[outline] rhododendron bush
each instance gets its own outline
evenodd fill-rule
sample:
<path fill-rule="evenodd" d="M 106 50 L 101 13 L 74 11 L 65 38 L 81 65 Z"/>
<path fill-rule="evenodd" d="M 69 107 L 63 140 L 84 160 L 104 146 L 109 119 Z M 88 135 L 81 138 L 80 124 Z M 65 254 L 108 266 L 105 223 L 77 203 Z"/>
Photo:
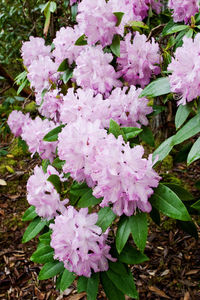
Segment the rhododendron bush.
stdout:
<path fill-rule="evenodd" d="M 73 17 L 69 27 L 62 27 L 56 34 L 51 46 L 46 44 L 43 38 L 31 36 L 29 40 L 23 43 L 21 52 L 30 86 L 34 92 L 39 115 L 35 118 L 20 111 L 13 111 L 9 116 L 8 123 L 12 132 L 16 137 L 20 136 L 26 143 L 32 156 L 39 155 L 43 163 L 35 167 L 27 183 L 27 197 L 30 207 L 24 214 L 23 221 L 31 221 L 25 232 L 22 242 L 27 242 L 40 233 L 38 247 L 31 258 L 34 262 L 44 264 L 39 274 L 39 279 L 46 279 L 57 275 L 57 287 L 62 291 L 68 288 L 74 280 L 78 278 L 78 292 L 86 291 L 89 299 L 96 299 L 99 283 L 101 283 L 109 300 L 124 299 L 125 295 L 137 300 L 138 294 L 129 266 L 147 261 L 148 257 L 144 253 L 148 230 L 148 217 L 159 224 L 160 213 L 180 221 L 188 228 L 195 226 L 183 200 L 191 195 L 180 186 L 164 182 L 156 167 L 169 154 L 173 147 L 187 140 L 200 132 L 200 122 L 198 98 L 200 94 L 199 66 L 200 62 L 200 33 L 198 33 L 200 17 L 198 1 L 169 1 L 166 8 L 166 1 L 154 0 L 93 0 L 74 1 L 68 4 L 77 9 L 76 22 Z M 169 101 L 178 106 L 175 119 L 176 133 L 166 140 L 153 151 L 154 144 L 153 135 L 150 129 L 154 117 L 163 110 Z M 187 159 L 188 165 L 200 157 L 198 138 L 190 150 Z M 199 203 L 193 203 L 193 210 L 198 209 Z M 162 105 L 155 105 L 159 95 Z M 186 121 L 192 111 L 192 118 Z"/>

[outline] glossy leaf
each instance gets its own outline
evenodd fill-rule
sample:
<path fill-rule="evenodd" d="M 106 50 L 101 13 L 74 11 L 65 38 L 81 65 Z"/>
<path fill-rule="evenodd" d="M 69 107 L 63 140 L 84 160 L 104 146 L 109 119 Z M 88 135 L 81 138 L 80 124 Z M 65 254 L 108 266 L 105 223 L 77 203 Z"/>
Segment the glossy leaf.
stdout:
<path fill-rule="evenodd" d="M 51 182 L 54 187 L 59 194 L 61 191 L 61 182 L 59 176 L 55 174 L 53 174 L 49 176 L 47 180 L 47 181 Z"/>
<path fill-rule="evenodd" d="M 125 135 L 127 140 L 131 139 L 135 137 L 140 134 L 140 133 L 144 130 L 136 127 L 122 127 L 121 129 Z"/>
<path fill-rule="evenodd" d="M 195 135 L 200 132 L 200 116 L 199 114 L 197 115 L 191 119 L 177 132 L 173 138 L 173 144 L 175 145 L 179 144 Z"/>
<path fill-rule="evenodd" d="M 197 210 L 200 210 L 200 200 L 198 200 L 198 201 L 194 203 L 191 207 Z"/>
<path fill-rule="evenodd" d="M 162 183 L 169 188 L 183 201 L 189 201 L 194 199 L 193 195 L 181 186 L 176 184 L 170 183 Z"/>
<path fill-rule="evenodd" d="M 108 271 L 106 273 L 109 278 L 118 289 L 124 294 L 135 299 L 138 299 L 138 295 L 134 281 L 132 274 L 127 272 L 126 269 L 122 263 L 118 262 L 114 263 L 110 263 L 110 267 Z"/>
<path fill-rule="evenodd" d="M 155 80 L 145 87 L 139 96 L 140 98 L 143 97 L 154 97 L 164 95 L 170 93 L 170 89 L 169 78 L 167 77 L 163 77 Z"/>
<path fill-rule="evenodd" d="M 101 208 L 98 213 L 98 220 L 96 224 L 97 225 L 100 227 L 101 227 L 102 231 L 105 232 L 107 228 L 111 225 L 114 220 L 115 220 L 116 216 L 113 212 L 111 208 L 109 207 L 103 207 L 105 208 Z"/>
<path fill-rule="evenodd" d="M 44 136 L 43 140 L 49 142 L 57 141 L 58 139 L 58 134 L 63 130 L 61 129 L 65 126 L 61 125 L 55 128 L 49 132 Z"/>
<path fill-rule="evenodd" d="M 41 247 L 35 251 L 32 255 L 30 259 L 34 262 L 35 262 L 43 264 L 48 262 L 52 262 L 54 261 L 53 257 L 54 255 L 54 251 L 49 245 L 43 244 L 42 243 L 42 247 Z"/>
<path fill-rule="evenodd" d="M 155 145 L 154 138 L 152 131 L 149 127 L 143 126 L 142 127 L 143 131 L 142 132 L 140 135 L 141 140 L 143 141 L 152 147 L 156 146 Z"/>
<path fill-rule="evenodd" d="M 169 188 L 166 186 L 162 184 L 160 184 L 155 190 L 153 195 L 150 199 L 151 204 L 165 215 L 172 218 L 184 221 L 189 221 L 192 219 L 191 218 L 185 206 L 178 196 Z"/>
<path fill-rule="evenodd" d="M 43 280 L 51 278 L 57 275 L 63 271 L 64 270 L 64 266 L 63 262 L 55 261 L 54 262 L 50 262 L 45 264 L 41 270 L 38 277 L 39 280 Z"/>
<path fill-rule="evenodd" d="M 99 273 L 93 273 L 91 277 L 89 279 L 88 277 L 87 286 L 87 300 L 96 300 L 97 298 L 98 289 L 99 283 Z"/>
<path fill-rule="evenodd" d="M 148 229 L 147 218 L 146 213 L 139 213 L 135 215 L 132 215 L 130 218 L 130 226 L 132 235 L 135 243 L 139 249 L 143 252 L 146 244 L 147 238 Z"/>
<path fill-rule="evenodd" d="M 178 224 L 182 230 L 189 234 L 197 240 L 198 240 L 198 232 L 196 227 L 194 223 L 195 222 L 189 221 L 190 222 L 186 221 L 188 222 L 182 221 L 177 221 Z"/>
<path fill-rule="evenodd" d="M 71 272 L 66 269 L 65 269 L 62 275 L 60 283 L 60 290 L 63 292 L 64 291 L 72 284 L 76 277 L 76 274 L 75 274 Z"/>
<path fill-rule="evenodd" d="M 35 237 L 48 223 L 46 220 L 40 220 L 42 219 L 38 217 L 36 218 L 30 223 L 25 232 L 23 236 L 22 242 L 25 243 L 29 241 Z"/>
<path fill-rule="evenodd" d="M 121 217 L 119 222 L 118 225 L 116 236 L 116 247 L 119 254 L 120 254 L 124 247 L 126 243 L 131 232 L 130 222 L 130 218 L 128 217 Z"/>
<path fill-rule="evenodd" d="M 113 13 L 117 18 L 116 26 L 118 27 L 121 23 L 122 19 L 124 15 L 124 13 L 122 12 L 115 12 Z"/>
<path fill-rule="evenodd" d="M 160 161 L 161 161 L 169 154 L 172 149 L 174 144 L 173 143 L 173 137 L 175 136 L 173 136 L 169 138 L 164 141 L 153 153 L 153 161 L 155 160 L 159 162 Z"/>
<path fill-rule="evenodd" d="M 117 34 L 115 34 L 113 38 L 112 43 L 110 46 L 111 49 L 113 53 L 114 54 L 118 57 L 120 57 L 120 36 Z"/>
<path fill-rule="evenodd" d="M 133 264 L 131 265 L 137 264 L 141 264 L 141 263 L 149 260 L 149 258 L 143 253 L 142 253 L 135 248 L 128 244 L 126 244 L 119 256 L 118 259 L 120 261 L 127 264 Z"/>
<path fill-rule="evenodd" d="M 30 221 L 34 219 L 38 216 L 35 210 L 35 207 L 34 206 L 30 206 L 25 212 L 22 218 L 22 221 Z"/>
<path fill-rule="evenodd" d="M 78 207 L 82 208 L 89 207 L 93 206 L 100 203 L 102 200 L 102 198 L 97 198 L 92 195 L 92 189 L 91 189 L 87 191 L 82 195 L 82 196 L 78 202 Z"/>
<path fill-rule="evenodd" d="M 87 45 L 87 42 L 85 34 L 84 34 L 78 38 L 75 43 L 76 46 L 80 46 Z"/>
<path fill-rule="evenodd" d="M 176 129 L 179 129 L 183 124 L 186 120 L 192 110 L 192 106 L 188 104 L 186 105 L 179 105 L 178 109 L 175 116 L 175 121 Z"/>
<path fill-rule="evenodd" d="M 119 290 L 118 289 L 109 278 L 106 273 L 107 272 L 101 272 L 101 282 L 104 290 L 109 300 L 125 300 L 125 297 L 123 293 Z"/>
<path fill-rule="evenodd" d="M 87 286 L 88 278 L 83 276 L 81 276 L 78 278 L 77 289 L 78 293 L 84 292 L 85 291 L 86 293 L 87 289 Z"/>
<path fill-rule="evenodd" d="M 189 165 L 195 161 L 199 159 L 200 159 L 200 136 L 193 145 L 188 155 L 187 160 L 187 164 Z"/>

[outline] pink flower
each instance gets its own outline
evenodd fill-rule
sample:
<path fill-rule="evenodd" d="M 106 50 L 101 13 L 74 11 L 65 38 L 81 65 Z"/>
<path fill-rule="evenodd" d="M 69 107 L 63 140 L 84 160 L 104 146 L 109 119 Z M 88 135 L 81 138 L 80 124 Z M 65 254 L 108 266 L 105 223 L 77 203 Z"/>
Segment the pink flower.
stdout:
<path fill-rule="evenodd" d="M 29 123 L 30 119 L 30 118 L 29 114 L 25 114 L 25 115 L 20 111 L 13 110 L 9 115 L 8 120 L 7 122 L 9 126 L 12 133 L 17 137 L 21 135 L 22 134 L 22 130 L 24 125 Z"/>
<path fill-rule="evenodd" d="M 178 48 L 175 53 L 175 57 L 172 60 L 168 67 L 168 71 L 172 71 L 172 75 L 169 76 L 170 81 L 171 91 L 180 95 L 181 100 L 178 103 L 178 105 L 181 104 L 185 105 L 186 103 L 191 101 L 199 96 L 200 96 L 200 34 L 197 34 L 194 39 L 185 37 L 183 39 L 183 46 Z"/>
<path fill-rule="evenodd" d="M 87 40 L 89 45 L 93 45 L 100 40 L 101 45 L 104 47 L 111 44 L 113 37 L 116 32 L 116 27 L 115 27 L 117 20 L 116 16 L 112 12 L 111 6 L 104 0 L 98 0 L 94 1 L 88 0 L 82 0 L 78 7 L 77 21 L 80 27 L 82 32 L 87 36 Z"/>
<path fill-rule="evenodd" d="M 36 166 L 34 169 L 34 174 L 29 177 L 27 184 L 27 193 L 28 191 L 27 199 L 29 204 L 35 206 L 36 213 L 41 217 L 49 220 L 57 216 L 59 212 L 64 213 L 66 209 L 64 205 L 68 202 L 68 200 L 60 201 L 60 197 L 58 193 L 52 184 L 52 183 L 47 180 L 50 175 L 54 174 L 59 176 L 59 174 L 52 166 L 48 166 L 47 173 L 44 173 L 41 167 Z"/>
<path fill-rule="evenodd" d="M 148 99 L 144 98 L 138 98 L 143 89 L 137 89 L 132 85 L 128 93 L 126 87 L 122 89 L 118 88 L 114 89 L 108 99 L 105 100 L 105 103 L 107 103 L 107 107 L 108 114 L 107 118 L 104 122 L 105 127 L 109 127 L 109 122 L 111 118 L 119 124 L 124 126 L 141 127 L 141 125 L 148 125 L 148 120 L 146 116 L 152 112 L 152 108 L 148 106 Z"/>
<path fill-rule="evenodd" d="M 84 119 L 80 118 L 75 122 L 69 123 L 62 131 L 59 135 L 58 140 L 58 155 L 61 160 L 67 161 L 63 167 L 63 171 L 66 173 L 70 172 L 71 176 L 76 180 L 80 182 L 85 180 L 90 184 L 88 185 L 93 185 L 93 182 L 91 181 L 90 174 L 85 174 L 85 169 L 88 159 L 93 162 L 98 146 L 107 135 L 106 131 L 104 129 L 100 129 L 100 121 L 97 120 L 93 123 L 87 121 Z"/>
<path fill-rule="evenodd" d="M 24 64 L 27 68 L 35 59 L 36 61 L 39 57 L 40 56 L 49 56 L 50 58 L 51 54 L 50 52 L 51 50 L 51 46 L 45 46 L 45 40 L 42 38 L 30 36 L 30 41 L 24 42 L 21 49 L 23 61 Z"/>
<path fill-rule="evenodd" d="M 62 95 L 63 94 L 59 94 L 59 90 L 57 89 L 53 90 L 51 90 L 44 95 L 43 100 L 42 99 L 41 94 L 36 94 L 36 102 L 39 106 L 39 108 L 38 109 L 41 114 L 42 115 L 55 121 L 56 122 L 58 122 L 60 119 L 60 108 L 63 102 Z"/>
<path fill-rule="evenodd" d="M 122 74 L 125 80 L 130 84 L 136 85 L 140 85 L 142 88 L 149 83 L 151 78 L 152 74 L 156 74 L 156 75 L 160 73 L 160 67 L 156 65 L 159 64 L 161 60 L 161 57 L 159 53 L 159 46 L 152 38 L 152 43 L 148 42 L 145 35 L 141 35 L 137 32 L 133 40 L 133 43 L 131 43 L 131 34 L 127 34 L 124 41 L 121 42 L 121 54 L 119 58 L 117 58 L 118 67 Z"/>
<path fill-rule="evenodd" d="M 110 246 L 106 245 L 107 234 L 102 234 L 101 228 L 94 224 L 97 222 L 98 216 L 96 213 L 88 214 L 88 208 L 83 208 L 78 212 L 70 205 L 63 214 L 55 218 L 55 224 L 51 224 L 50 227 L 53 231 L 51 238 L 51 246 L 54 250 L 55 253 L 54 258 L 64 263 L 65 268 L 71 272 L 75 272 L 77 275 L 89 277 L 91 276 L 91 269 L 95 272 L 104 271 L 108 271 L 108 259 L 114 261 L 116 260 L 109 255 Z"/>
<path fill-rule="evenodd" d="M 62 27 L 56 34 L 56 38 L 52 41 L 55 46 L 55 48 L 52 54 L 55 58 L 56 63 L 59 65 L 63 60 L 67 58 L 70 65 L 75 61 L 78 56 L 83 49 L 83 47 L 81 46 L 76 46 L 75 43 L 78 38 L 83 34 L 80 30 L 78 26 L 73 27 L 75 28 L 68 27 L 66 28 Z"/>
<path fill-rule="evenodd" d="M 183 21 L 186 23 L 190 22 L 191 16 L 194 16 L 199 10 L 199 1 L 197 0 L 169 0 L 168 5 L 169 8 L 173 10 L 173 18 L 175 22 L 179 22 Z"/>
<path fill-rule="evenodd" d="M 83 88 L 91 88 L 97 93 L 107 94 L 111 91 L 113 87 L 117 87 L 122 85 L 120 81 L 116 79 L 120 78 L 120 74 L 116 72 L 114 68 L 110 63 L 112 61 L 113 57 L 111 53 L 104 53 L 101 46 L 93 47 L 87 46 L 80 54 L 76 61 L 77 66 L 74 70 L 73 77 L 76 80 L 77 84 Z"/>
<path fill-rule="evenodd" d="M 56 149 L 57 145 L 57 142 L 47 142 L 43 141 L 44 136 L 50 131 L 56 127 L 56 126 L 52 121 L 48 121 L 47 119 L 43 120 L 39 117 L 37 117 L 33 120 L 29 119 L 31 120 L 26 124 L 23 125 L 21 138 L 25 140 L 29 148 L 29 150 L 34 156 L 35 152 L 38 152 L 42 159 L 49 159 L 51 162 L 55 156 Z"/>
<path fill-rule="evenodd" d="M 57 69 L 58 69 L 58 65 L 54 62 L 53 62 L 49 56 L 42 56 L 40 55 L 37 60 L 34 60 L 30 65 L 29 64 L 27 77 L 31 84 L 31 88 L 35 88 L 36 93 L 37 92 L 41 92 L 45 89 L 49 89 L 51 85 L 52 82 L 55 82 L 58 76 Z"/>

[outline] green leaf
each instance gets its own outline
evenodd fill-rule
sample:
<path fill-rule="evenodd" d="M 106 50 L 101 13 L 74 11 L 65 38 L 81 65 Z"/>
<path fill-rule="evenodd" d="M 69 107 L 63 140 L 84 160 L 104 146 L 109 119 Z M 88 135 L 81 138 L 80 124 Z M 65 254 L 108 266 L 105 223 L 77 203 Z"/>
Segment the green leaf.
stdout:
<path fill-rule="evenodd" d="M 194 223 L 195 222 L 189 221 L 190 222 L 186 221 L 188 222 L 184 221 L 177 221 L 178 224 L 182 230 L 189 234 L 197 240 L 198 240 L 198 232 L 196 227 Z"/>
<path fill-rule="evenodd" d="M 149 28 L 144 22 L 140 21 L 130 21 L 126 26 L 126 27 L 130 27 L 134 28 L 137 27 L 145 29 L 149 29 Z"/>
<path fill-rule="evenodd" d="M 71 6 L 71 10 L 72 22 L 75 22 L 76 21 L 76 17 L 78 9 L 78 6 L 79 5 L 75 4 Z"/>
<path fill-rule="evenodd" d="M 125 216 L 121 217 L 119 222 L 118 225 L 116 236 L 116 247 L 119 254 L 120 254 L 124 247 L 126 243 L 131 232 L 130 221 L 129 217 L 123 217 Z"/>
<path fill-rule="evenodd" d="M 188 30 L 185 35 L 186 37 L 191 38 L 192 38 L 192 37 L 195 32 L 193 28 L 188 28 Z"/>
<path fill-rule="evenodd" d="M 114 220 L 115 220 L 116 216 L 113 212 L 111 208 L 109 207 L 103 207 L 105 208 L 101 208 L 98 213 L 98 220 L 96 224 L 97 226 L 101 227 L 102 231 L 105 232 L 107 228 L 111 225 Z"/>
<path fill-rule="evenodd" d="M 87 300 L 96 300 L 97 298 L 98 289 L 99 281 L 99 273 L 93 273 L 91 277 L 89 279 L 88 277 L 87 286 Z"/>
<path fill-rule="evenodd" d="M 63 60 L 63 61 L 59 66 L 57 71 L 59 72 L 63 72 L 67 70 L 69 68 L 68 64 L 68 60 L 66 59 Z"/>
<path fill-rule="evenodd" d="M 177 132 L 173 138 L 173 144 L 175 145 L 179 144 L 195 135 L 200 132 L 200 116 L 199 114 L 197 115 L 191 119 Z"/>
<path fill-rule="evenodd" d="M 80 183 L 82 184 L 75 182 L 74 182 L 71 187 L 70 192 L 70 202 L 73 206 L 77 201 L 80 197 L 81 197 L 87 192 L 91 189 L 86 185 L 88 184 L 84 183 Z"/>
<path fill-rule="evenodd" d="M 118 259 L 120 261 L 127 264 L 132 264 L 132 265 L 136 264 L 140 264 L 144 262 L 149 260 L 149 258 L 143 253 L 142 253 L 128 244 L 126 244 L 123 250 L 119 256 Z"/>
<path fill-rule="evenodd" d="M 189 153 L 187 160 L 187 164 L 189 165 L 195 161 L 200 158 L 200 136 L 193 145 Z"/>
<path fill-rule="evenodd" d="M 93 191 L 91 188 L 90 190 L 86 191 L 82 196 L 78 202 L 78 207 L 82 208 L 89 207 L 93 206 L 100 203 L 102 200 L 102 198 L 98 198 L 98 199 L 92 195 Z"/>
<path fill-rule="evenodd" d="M 28 83 L 28 82 L 27 78 L 26 80 L 22 82 L 22 83 L 19 87 L 17 91 L 17 94 L 18 96 L 25 87 Z"/>
<path fill-rule="evenodd" d="M 52 184 L 55 188 L 58 193 L 62 192 L 61 191 L 61 182 L 59 176 L 55 174 L 53 174 L 49 176 L 47 180 L 48 181 L 52 183 Z"/>
<path fill-rule="evenodd" d="M 148 115 L 151 116 L 155 116 L 166 110 L 166 107 L 158 105 L 153 105 L 152 108 L 153 108 L 153 112 L 150 114 Z"/>
<path fill-rule="evenodd" d="M 140 135 L 140 137 L 142 140 L 143 141 L 152 147 L 154 147 L 155 146 L 154 137 L 152 132 L 150 128 L 145 126 L 142 126 L 143 131 L 142 132 Z"/>
<path fill-rule="evenodd" d="M 49 7 L 50 11 L 50 12 L 54 13 L 57 7 L 57 6 L 56 2 L 52 1 L 50 3 L 50 9 Z"/>
<path fill-rule="evenodd" d="M 45 174 L 47 171 L 48 166 L 50 165 L 50 161 L 47 159 L 43 159 L 42 162 L 42 169 Z"/>
<path fill-rule="evenodd" d="M 84 34 L 78 38 L 75 43 L 76 46 L 80 46 L 87 45 L 87 42 L 85 34 Z"/>
<path fill-rule="evenodd" d="M 68 68 L 64 73 L 62 77 L 62 79 L 65 85 L 73 76 L 73 69 Z"/>
<path fill-rule="evenodd" d="M 61 125 L 55 128 L 49 132 L 44 136 L 43 140 L 49 142 L 57 141 L 58 139 L 58 134 L 63 130 L 61 129 L 65 126 L 63 125 Z"/>
<path fill-rule="evenodd" d="M 139 249 L 143 252 L 146 244 L 147 239 L 148 229 L 147 218 L 146 213 L 139 213 L 135 215 L 132 215 L 130 218 L 130 222 L 131 232 L 135 243 Z"/>
<path fill-rule="evenodd" d="M 53 161 L 52 166 L 54 167 L 61 170 L 65 163 L 65 161 L 59 159 L 59 157 L 58 157 Z"/>
<path fill-rule="evenodd" d="M 151 204 L 165 215 L 172 218 L 184 221 L 188 221 L 192 220 L 185 206 L 180 199 L 171 189 L 166 186 L 162 184 L 159 184 L 158 188 L 156 188 L 153 195 L 150 199 Z"/>
<path fill-rule="evenodd" d="M 71 285 L 76 277 L 76 274 L 73 273 L 68 271 L 69 270 L 65 269 L 62 275 L 60 285 L 60 290 L 63 292 Z"/>
<path fill-rule="evenodd" d="M 160 220 L 161 222 L 160 218 L 160 214 L 158 210 L 154 207 L 152 207 L 152 209 L 150 213 L 150 216 L 153 221 L 156 225 L 160 226 Z"/>
<path fill-rule="evenodd" d="M 135 299 L 138 299 L 138 294 L 135 285 L 133 277 L 130 271 L 129 274 L 126 270 L 126 269 L 123 264 L 119 262 L 114 262 L 116 263 L 110 263 L 110 267 L 108 271 L 105 273 L 107 274 L 109 278 L 113 283 L 120 291 L 126 295 Z"/>
<path fill-rule="evenodd" d="M 117 21 L 115 26 L 117 26 L 117 28 L 120 24 L 124 15 L 124 13 L 122 12 L 114 12 L 113 14 L 117 17 Z"/>
<path fill-rule="evenodd" d="M 50 245 L 52 231 L 53 230 L 49 230 L 49 231 L 41 235 L 40 235 L 39 239 L 41 243 Z"/>
<path fill-rule="evenodd" d="M 113 38 L 112 43 L 110 46 L 111 49 L 113 53 L 114 54 L 118 57 L 120 57 L 120 36 L 117 34 L 115 34 Z"/>
<path fill-rule="evenodd" d="M 182 186 L 176 184 L 170 183 L 163 183 L 163 185 L 167 186 L 169 188 L 183 201 L 189 201 L 194 199 L 193 195 L 182 187 Z"/>
<path fill-rule="evenodd" d="M 36 212 L 35 213 L 35 208 L 34 206 L 30 206 L 25 212 L 22 218 L 22 221 L 30 221 L 34 219 L 38 216 Z"/>
<path fill-rule="evenodd" d="M 109 300 L 125 300 L 125 297 L 123 293 L 119 290 L 116 287 L 109 278 L 106 273 L 107 272 L 101 272 L 101 282 L 104 290 Z"/>
<path fill-rule="evenodd" d="M 34 262 L 40 263 L 43 264 L 49 262 L 53 262 L 54 260 L 53 255 L 54 257 L 54 250 L 48 245 L 44 243 L 44 245 L 42 242 L 42 247 L 41 247 L 35 251 L 32 255 L 30 259 Z"/>
<path fill-rule="evenodd" d="M 115 121 L 111 119 L 110 121 L 109 132 L 110 133 L 112 133 L 117 139 L 118 137 L 118 136 L 122 135 L 125 141 L 126 141 L 126 137 L 124 133 L 124 132 L 120 127 Z"/>
<path fill-rule="evenodd" d="M 122 127 L 121 129 L 125 135 L 127 140 L 131 139 L 135 137 L 143 131 L 143 129 L 140 129 L 136 127 Z"/>
<path fill-rule="evenodd" d="M 25 243 L 29 241 L 35 237 L 48 223 L 46 220 L 40 220 L 42 219 L 38 217 L 36 218 L 30 223 L 25 232 L 23 236 L 22 243 Z"/>
<path fill-rule="evenodd" d="M 189 142 L 186 143 L 179 148 L 176 155 L 174 157 L 174 162 L 177 163 L 183 162 L 187 161 L 187 157 L 191 148 L 193 144 L 190 140 Z"/>
<path fill-rule="evenodd" d="M 143 97 L 155 97 L 170 93 L 170 87 L 169 78 L 167 77 L 163 77 L 155 80 L 145 87 L 139 96 L 140 98 Z"/>
<path fill-rule="evenodd" d="M 199 200 L 192 205 L 190 206 L 193 208 L 197 210 L 200 210 L 200 200 Z"/>
<path fill-rule="evenodd" d="M 87 286 L 88 278 L 83 276 L 81 276 L 78 278 L 77 289 L 78 293 L 84 292 L 85 291 L 86 293 L 87 289 Z"/>
<path fill-rule="evenodd" d="M 45 264 L 41 270 L 38 276 L 39 281 L 40 280 L 43 280 L 51 278 L 62 272 L 64 270 L 64 266 L 63 262 L 55 261 L 54 262 L 50 262 Z"/>
<path fill-rule="evenodd" d="M 173 20 L 172 22 L 171 20 L 164 28 L 162 32 L 162 36 L 164 36 L 178 32 L 182 31 L 183 30 L 188 29 L 189 27 L 188 25 L 184 25 L 174 24 Z"/>
<path fill-rule="evenodd" d="M 175 116 L 175 121 L 176 129 L 179 129 L 186 120 L 192 110 L 192 105 L 188 104 L 184 105 L 179 105 L 178 109 Z"/>
<path fill-rule="evenodd" d="M 173 136 L 169 138 L 162 143 L 153 153 L 153 162 L 156 158 L 159 163 L 161 161 L 169 154 L 173 147 L 173 137 L 175 136 Z"/>

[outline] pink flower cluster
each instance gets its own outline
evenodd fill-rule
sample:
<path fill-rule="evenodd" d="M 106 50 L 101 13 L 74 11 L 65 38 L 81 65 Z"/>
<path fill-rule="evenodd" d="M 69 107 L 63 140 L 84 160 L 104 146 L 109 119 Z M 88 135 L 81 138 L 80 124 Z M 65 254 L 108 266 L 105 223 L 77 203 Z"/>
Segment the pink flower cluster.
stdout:
<path fill-rule="evenodd" d="M 48 166 L 47 173 L 44 173 L 41 167 L 36 166 L 34 169 L 34 174 L 29 177 L 27 184 L 27 200 L 29 204 L 35 206 L 36 213 L 41 217 L 49 220 L 53 218 L 58 215 L 58 212 L 63 213 L 65 212 L 65 204 L 69 201 L 67 200 L 60 201 L 60 197 L 58 193 L 52 184 L 52 183 L 47 180 L 49 176 L 54 174 L 59 176 L 59 174 L 52 166 Z"/>
<path fill-rule="evenodd" d="M 80 117 L 88 121 L 93 122 L 100 119 L 102 128 L 106 127 L 107 128 L 109 127 L 110 119 L 114 120 L 119 124 L 125 126 L 141 127 L 141 124 L 146 125 L 148 124 L 148 120 L 145 115 L 152 113 L 152 108 L 148 106 L 148 100 L 145 98 L 139 98 L 139 94 L 141 93 L 142 89 L 137 89 L 132 85 L 130 89 L 127 93 L 127 88 L 117 88 L 113 90 L 111 94 L 108 98 L 104 100 L 101 94 L 94 95 L 94 91 L 91 89 L 78 89 L 75 93 L 74 89 L 70 88 L 67 93 L 63 98 L 63 103 L 60 108 L 60 121 L 65 124 L 76 121 Z"/>
<path fill-rule="evenodd" d="M 186 103 L 191 101 L 200 95 L 200 63 L 199 65 L 200 59 L 200 34 L 197 34 L 194 39 L 185 37 L 183 39 L 183 46 L 178 48 L 175 53 L 175 58 L 172 58 L 172 62 L 169 65 L 167 70 L 172 71 L 172 75 L 169 76 L 170 81 L 171 91 L 175 93 L 180 95 L 181 99 L 178 103 L 185 105 Z"/>
<path fill-rule="evenodd" d="M 19 137 L 22 133 L 23 128 L 25 124 L 29 123 L 30 119 L 29 114 L 24 115 L 21 111 L 17 111 L 15 110 L 11 112 L 8 118 L 8 120 L 7 122 L 9 126 L 12 133 L 17 137 Z"/>
<path fill-rule="evenodd" d="M 160 73 L 160 68 L 158 65 L 160 62 L 161 58 L 159 54 L 159 45 L 152 39 L 151 43 L 147 41 L 146 35 L 141 35 L 137 32 L 133 40 L 133 43 L 131 43 L 131 34 L 127 34 L 124 41 L 120 42 L 120 48 L 121 54 L 119 58 L 117 58 L 118 68 L 126 81 L 130 84 L 139 85 L 143 87 L 149 83 L 151 78 L 152 74 L 156 74 L 156 75 Z"/>
<path fill-rule="evenodd" d="M 131 149 L 128 143 L 125 145 L 121 136 L 117 140 L 112 134 L 108 135 L 106 131 L 100 128 L 100 122 L 96 121 L 92 123 L 82 119 L 78 119 L 77 121 L 69 124 L 65 127 L 59 135 L 58 150 L 58 154 L 61 159 L 66 161 L 63 170 L 65 173 L 70 172 L 72 177 L 78 181 L 86 180 L 89 185 L 94 187 L 93 193 L 96 198 L 105 197 L 100 206 L 108 206 L 113 203 L 113 211 L 119 216 L 123 214 L 132 215 L 137 207 L 145 212 L 150 212 L 151 206 L 148 199 L 153 192 L 152 187 L 157 187 L 160 179 L 156 172 L 152 169 L 153 165 L 151 156 L 147 159 L 142 158 L 144 151 L 143 146 L 137 146 Z"/>
<path fill-rule="evenodd" d="M 23 62 L 26 67 L 29 67 L 33 61 L 38 59 L 40 55 L 41 56 L 51 56 L 50 51 L 51 51 L 51 47 L 49 46 L 45 46 L 45 42 L 43 38 L 35 37 L 31 36 L 30 39 L 30 41 L 24 42 L 21 49 L 22 54 Z"/>
<path fill-rule="evenodd" d="M 60 108 L 63 102 L 62 95 L 63 94 L 60 94 L 58 89 L 54 89 L 49 91 L 44 95 L 43 100 L 40 93 L 36 94 L 36 102 L 39 107 L 38 109 L 42 116 L 44 116 L 53 120 L 57 123 L 60 119 Z"/>
<path fill-rule="evenodd" d="M 54 122 L 47 120 L 48 119 L 43 120 L 39 117 L 36 117 L 34 120 L 30 119 L 28 123 L 24 124 L 22 131 L 21 137 L 25 140 L 29 148 L 29 151 L 34 155 L 36 151 L 41 157 L 43 159 L 48 159 L 52 162 L 55 156 L 56 149 L 57 145 L 57 142 L 49 142 L 43 141 L 44 136 L 50 131 L 54 129 L 56 126 Z"/>
<path fill-rule="evenodd" d="M 82 208 L 78 213 L 72 206 L 68 206 L 63 215 L 56 217 L 55 224 L 51 224 L 50 227 L 53 231 L 51 238 L 51 246 L 55 252 L 54 258 L 64 263 L 65 268 L 71 272 L 75 272 L 77 275 L 82 276 L 90 277 L 92 269 L 95 272 L 104 271 L 108 271 L 108 259 L 114 261 L 116 260 L 109 255 L 110 246 L 106 245 L 107 234 L 102 234 L 102 229 L 96 225 L 98 217 L 97 213 L 88 214 L 88 208 Z"/>
<path fill-rule="evenodd" d="M 200 7 L 199 4 L 199 0 L 169 0 L 168 5 L 169 8 L 173 10 L 173 18 L 175 22 L 179 22 L 183 21 L 186 23 L 190 22 L 191 16 L 193 16 L 198 12 Z"/>
<path fill-rule="evenodd" d="M 115 26 L 117 22 L 116 16 L 112 13 L 112 9 L 111 5 L 104 0 L 97 0 L 93 1 L 89 0 L 82 0 L 78 7 L 77 21 L 80 27 L 82 32 L 87 36 L 87 40 L 89 45 L 93 45 L 99 41 L 103 47 L 112 43 L 113 36 L 117 33 Z"/>
<path fill-rule="evenodd" d="M 73 27 L 75 28 L 68 27 L 66 28 L 62 27 L 56 34 L 56 38 L 53 41 L 55 48 L 52 53 L 52 54 L 55 58 L 55 60 L 58 65 L 62 63 L 63 60 L 67 58 L 70 65 L 74 62 L 79 55 L 82 50 L 83 50 L 81 46 L 76 46 L 75 43 L 76 41 L 82 34 L 78 26 Z"/>
<path fill-rule="evenodd" d="M 76 60 L 76 67 L 74 70 L 73 77 L 76 81 L 78 85 L 85 89 L 85 88 L 89 88 L 93 89 L 97 93 L 101 93 L 107 95 L 111 91 L 113 87 L 118 87 L 122 85 L 118 79 L 120 76 L 120 74 L 116 72 L 114 68 L 110 63 L 113 59 L 112 53 L 104 53 L 100 45 L 95 47 L 88 47 L 90 46 L 85 47 Z"/>

